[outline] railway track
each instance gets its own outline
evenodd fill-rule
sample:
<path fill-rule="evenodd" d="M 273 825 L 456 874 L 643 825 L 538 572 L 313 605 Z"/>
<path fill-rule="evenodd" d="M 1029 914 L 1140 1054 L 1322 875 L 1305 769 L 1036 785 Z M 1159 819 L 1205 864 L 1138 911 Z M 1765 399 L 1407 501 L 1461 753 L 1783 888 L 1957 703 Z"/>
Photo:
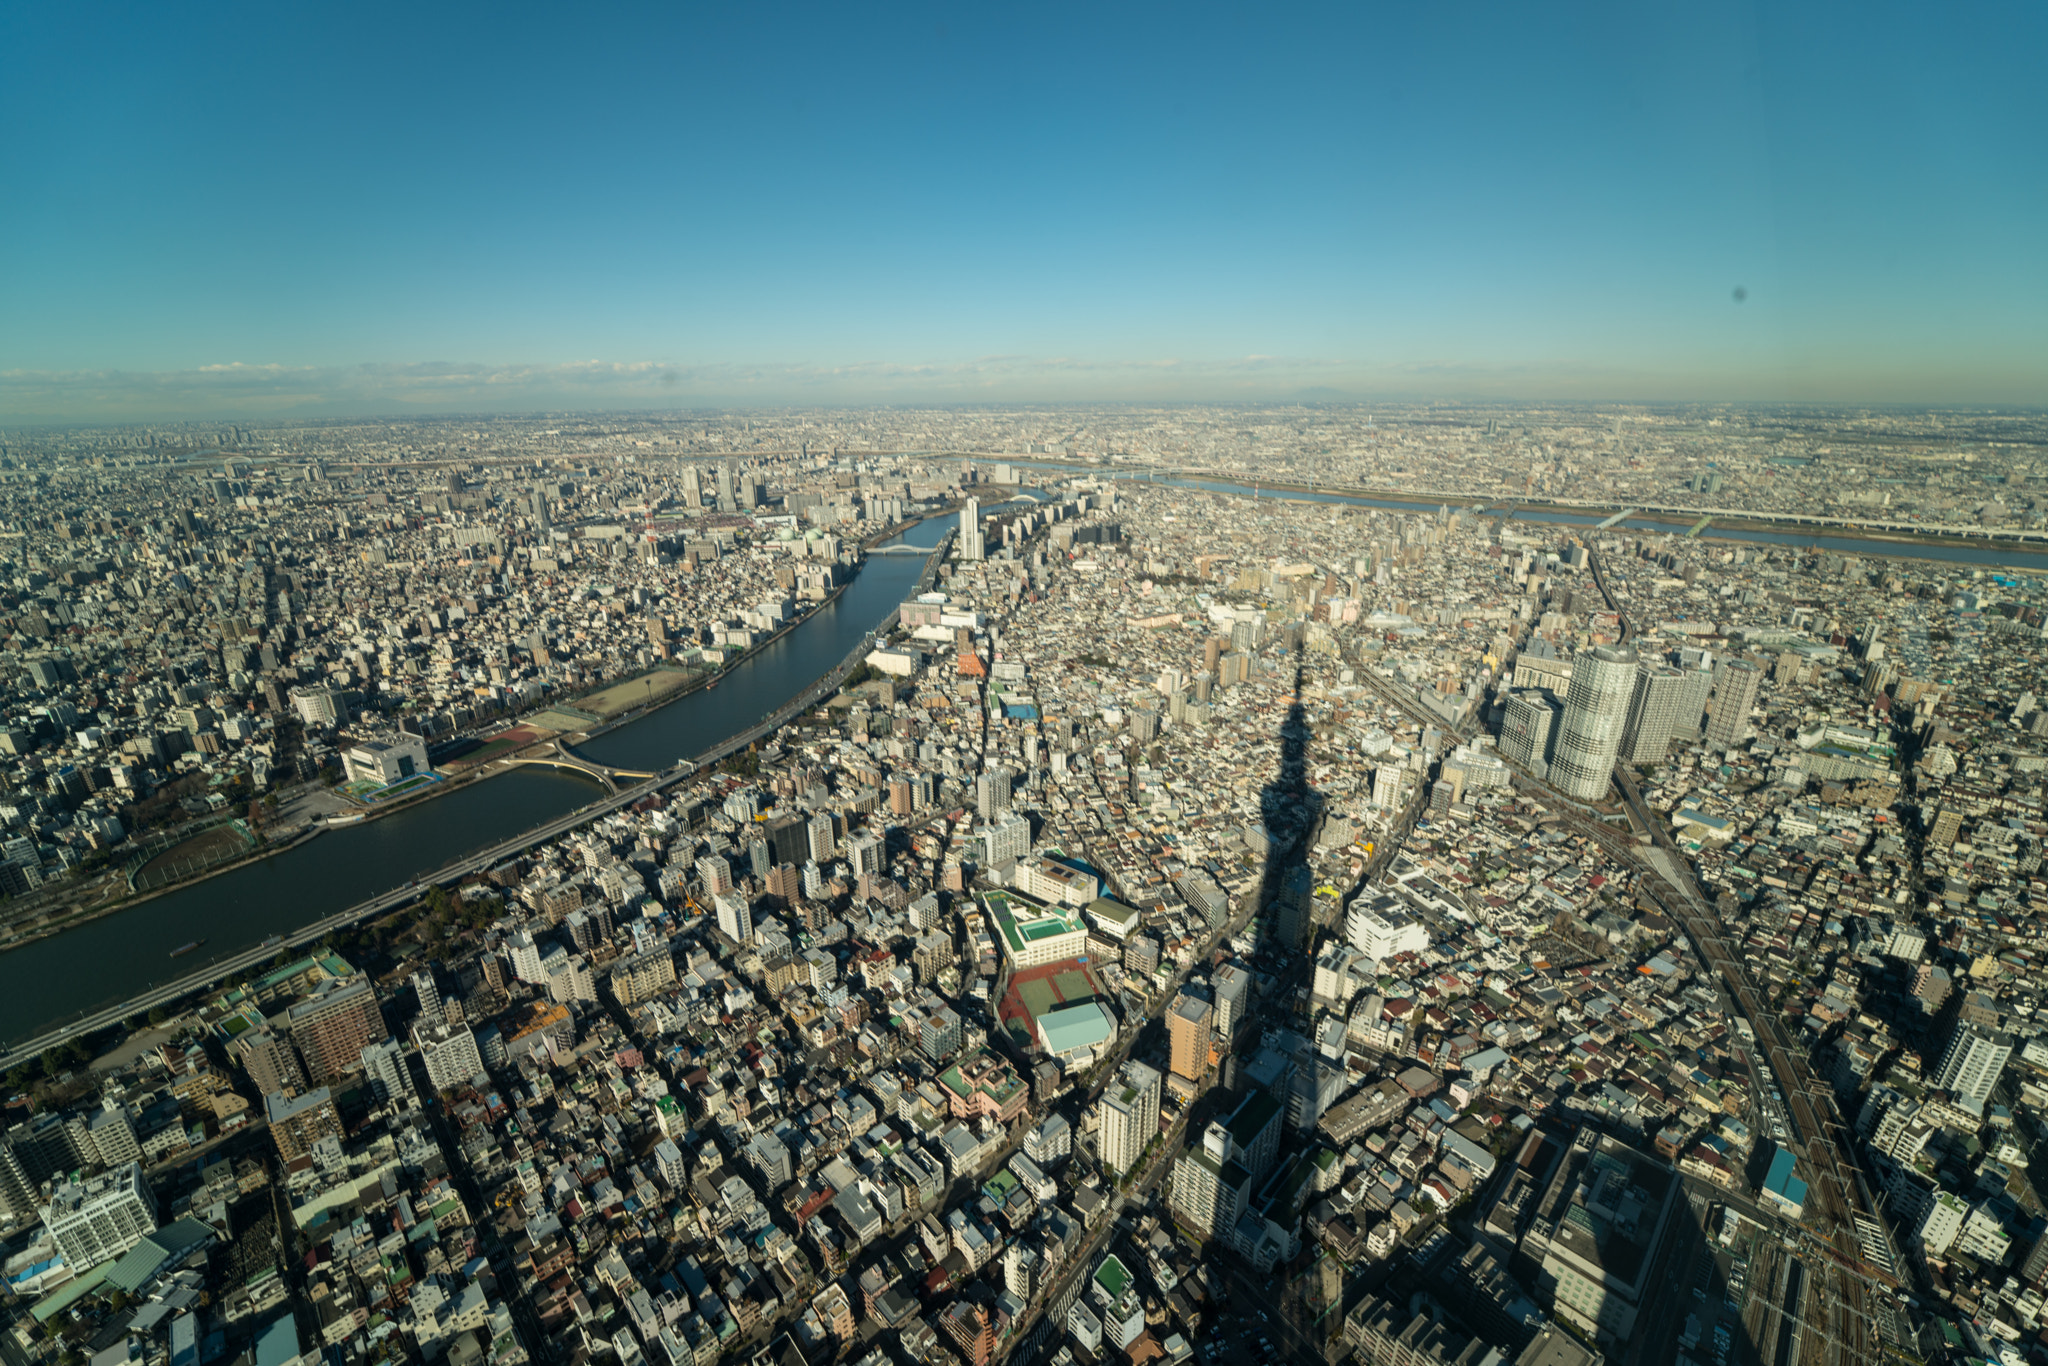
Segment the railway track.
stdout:
<path fill-rule="evenodd" d="M 1801 1366 L 1800 1339 L 1819 1366 L 1846 1366 L 1884 1359 L 1916 1360 L 1896 1338 L 1896 1315 L 1885 1314 L 1886 1333 L 1872 1313 L 1873 1290 L 1885 1310 L 1901 1283 L 1891 1269 L 1901 1264 L 1860 1169 L 1838 1139 L 1844 1128 L 1831 1091 L 1819 1085 L 1780 1016 L 1766 1010 L 1749 975 L 1665 826 L 1646 806 L 1631 773 L 1617 765 L 1614 780 L 1633 819 L 1648 835 L 1648 846 L 1565 803 L 1553 803 L 1576 829 L 1587 831 L 1606 850 L 1639 872 L 1638 884 L 1678 924 L 1751 1029 L 1755 1043 L 1775 1071 L 1786 1119 L 1808 1163 L 1810 1228 L 1804 1226 L 1786 1261 L 1799 1268 L 1796 1306 L 1780 1296 L 1776 1312 L 1789 1316 L 1767 1353 L 1763 1334 L 1752 1333 L 1765 1366 Z M 1607 584 L 1597 551 L 1588 551 L 1595 585 L 1619 621 L 1624 644 L 1634 629 Z M 1809 1268 L 1799 1254 L 1803 1249 L 1814 1264 Z M 1870 1259 L 1881 1252 L 1882 1267 Z"/>

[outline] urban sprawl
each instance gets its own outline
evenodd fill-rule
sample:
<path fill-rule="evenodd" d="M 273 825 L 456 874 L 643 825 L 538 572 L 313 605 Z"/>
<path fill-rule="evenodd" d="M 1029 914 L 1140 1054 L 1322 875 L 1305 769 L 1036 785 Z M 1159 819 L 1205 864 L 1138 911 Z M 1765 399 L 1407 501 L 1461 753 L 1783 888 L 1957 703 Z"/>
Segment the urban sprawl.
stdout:
<path fill-rule="evenodd" d="M 1318 1361 L 1387 1366 L 1846 1366 L 2048 1359 L 2048 1212 L 2032 1179 L 2048 1095 L 2043 849 L 2048 781 L 2048 425 L 2013 414 L 1437 407 L 634 414 L 0 432 L 0 949 L 151 911 L 151 894 L 396 811 L 430 820 L 436 799 L 705 690 L 835 601 L 903 527 L 939 518 L 934 564 L 833 687 L 727 758 L 591 775 L 619 799 L 483 868 L 303 943 L 185 945 L 199 988 L 13 1046 L 0 1098 L 0 1356 L 9 1365 L 867 1366 Z"/>

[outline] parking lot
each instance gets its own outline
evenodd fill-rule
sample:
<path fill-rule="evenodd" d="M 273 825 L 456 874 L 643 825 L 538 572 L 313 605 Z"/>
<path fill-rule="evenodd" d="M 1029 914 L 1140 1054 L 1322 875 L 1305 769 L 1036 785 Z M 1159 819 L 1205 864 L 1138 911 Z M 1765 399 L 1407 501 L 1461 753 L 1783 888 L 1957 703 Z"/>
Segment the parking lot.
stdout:
<path fill-rule="evenodd" d="M 1242 1313 L 1225 1311 L 1209 1326 L 1197 1348 L 1197 1359 L 1206 1363 L 1235 1363 L 1284 1360 L 1284 1354 L 1278 1351 L 1273 1343 L 1270 1321 L 1263 1312 L 1254 1310 Z"/>

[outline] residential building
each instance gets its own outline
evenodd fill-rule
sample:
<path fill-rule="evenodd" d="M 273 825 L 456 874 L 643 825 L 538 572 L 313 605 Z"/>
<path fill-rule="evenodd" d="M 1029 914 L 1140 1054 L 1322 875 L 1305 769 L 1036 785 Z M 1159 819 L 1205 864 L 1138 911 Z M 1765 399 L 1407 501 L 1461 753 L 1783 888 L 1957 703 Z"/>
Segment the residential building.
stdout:
<path fill-rule="evenodd" d="M 1191 1081 L 1199 1081 L 1209 1068 L 1211 1008 L 1209 1002 L 1183 991 L 1165 1013 L 1170 1043 L 1170 1072 Z"/>
<path fill-rule="evenodd" d="M 437 1093 L 459 1086 L 484 1072 L 484 1063 L 473 1031 L 466 1025 L 435 1024 L 424 1029 L 416 1029 L 414 1035 L 430 1084 Z"/>
<path fill-rule="evenodd" d="M 1958 1019 L 1932 1080 L 1934 1088 L 1953 1092 L 1960 1107 L 1976 1115 L 1982 1115 L 1999 1078 L 2016 1045 L 2011 1034 Z"/>
<path fill-rule="evenodd" d="M 1712 708 L 1706 728 L 1706 743 L 1710 749 L 1725 750 L 1738 745 L 1748 737 L 1750 714 L 1756 702 L 1762 671 L 1755 665 L 1745 660 L 1724 660 L 1718 663 L 1714 671 Z"/>
<path fill-rule="evenodd" d="M 158 1228 L 155 1200 L 144 1180 L 139 1163 L 132 1162 L 81 1182 L 75 1179 L 56 1184 L 49 1203 L 40 1210 L 41 1218 L 65 1264 L 79 1274 L 129 1251 Z"/>
<path fill-rule="evenodd" d="M 1159 1071 L 1137 1060 L 1127 1060 L 1101 1096 L 1098 1153 L 1105 1167 L 1121 1176 L 1131 1172 L 1147 1146 L 1159 1135 L 1159 1109 L 1163 1079 Z"/>
<path fill-rule="evenodd" d="M 1554 747 L 1549 779 L 1567 795 L 1582 800 L 1596 800 L 1606 795 L 1623 736 L 1638 663 L 1635 652 L 1625 647 L 1599 646 L 1576 656 Z"/>
<path fill-rule="evenodd" d="M 340 1117 L 329 1089 L 322 1087 L 297 1097 L 288 1097 L 277 1094 L 266 1097 L 265 1110 L 271 1136 L 283 1161 L 287 1164 L 310 1153 L 321 1140 L 341 1135 Z"/>
<path fill-rule="evenodd" d="M 388 1036 L 372 983 L 364 976 L 330 979 L 320 984 L 308 998 L 286 1010 L 285 1024 L 303 1059 L 308 1080 L 320 1085 L 352 1074 L 359 1069 L 364 1047 Z"/>

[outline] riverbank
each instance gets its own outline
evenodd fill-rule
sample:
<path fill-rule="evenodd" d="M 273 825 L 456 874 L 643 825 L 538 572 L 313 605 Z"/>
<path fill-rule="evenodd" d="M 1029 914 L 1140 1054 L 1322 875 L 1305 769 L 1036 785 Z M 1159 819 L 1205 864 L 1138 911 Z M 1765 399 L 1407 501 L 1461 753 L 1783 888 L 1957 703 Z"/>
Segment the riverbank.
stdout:
<path fill-rule="evenodd" d="M 144 906 L 131 899 L 93 908 L 93 920 L 68 919 L 63 932 L 24 939 L 4 961 L 12 990 L 0 994 L 0 1038 L 16 1044 L 52 1031 L 84 1029 L 80 1017 L 167 991 L 166 969 L 191 964 L 178 980 L 213 971 L 271 937 L 293 939 L 314 924 L 328 925 L 394 898 L 416 898 L 429 882 L 453 869 L 466 870 L 488 850 L 515 847 L 588 822 L 596 815 L 691 773 L 676 756 L 721 755 L 786 721 L 792 709 L 816 705 L 870 649 L 877 632 L 900 604 L 927 584 L 949 527 L 940 517 L 900 538 L 921 551 L 918 555 L 874 555 L 824 612 L 811 613 L 772 647 L 737 665 L 723 690 L 692 692 L 693 704 L 638 716 L 638 724 L 593 741 L 583 757 L 616 772 L 661 771 L 654 785 L 621 777 L 620 792 L 605 796 L 587 778 L 528 763 L 502 782 L 447 784 L 436 807 L 409 806 L 403 819 L 364 821 L 324 829 L 325 838 L 290 842 L 273 829 L 276 843 L 212 878 L 160 890 Z M 165 959 L 169 951 L 200 938 L 208 941 L 205 965 Z"/>
<path fill-rule="evenodd" d="M 163 884 L 141 893 L 128 893 L 100 903 L 0 942 L 0 956 L 116 913 L 137 909 L 162 896 L 187 889 L 213 877 L 227 874 L 295 849 L 325 832 L 327 826 L 315 823 L 293 833 L 290 837 L 274 844 L 266 843 L 235 859 L 213 865 L 189 878 Z"/>
<path fill-rule="evenodd" d="M 701 707 L 679 711 L 622 741 L 645 753 L 696 756 L 649 779 L 592 802 L 562 793 L 588 786 L 535 768 L 533 776 L 488 789 L 473 787 L 442 816 L 348 827 L 289 857 L 259 860 L 220 888 L 190 888 L 156 913 L 131 920 L 109 919 L 35 946 L 12 976 L 24 989 L 0 996 L 0 1035 L 14 1061 L 159 1005 L 171 1005 L 285 948 L 298 949 L 329 932 L 413 902 L 433 884 L 457 882 L 693 775 L 692 765 L 709 766 L 759 740 L 832 693 L 900 602 L 931 580 L 948 535 L 918 557 L 879 557 L 848 603 L 810 635 L 750 664 L 737 693 L 718 693 Z M 204 936 L 217 956 L 172 981 L 157 980 L 172 949 Z M 778 699 L 766 714 L 754 709 L 767 699 Z"/>
<path fill-rule="evenodd" d="M 1729 539 L 1716 531 L 1740 531 L 1825 541 L 1832 538 L 1855 538 L 1901 546 L 1996 554 L 2003 549 L 2043 560 L 2035 568 L 2048 570 L 2048 533 L 1986 529 L 1980 534 L 1921 530 L 1803 514 L 1776 514 L 1752 510 L 1711 513 L 1703 509 L 1646 508 L 1624 503 L 1598 505 L 1534 498 L 1258 479 L 1237 473 L 1184 470 L 1151 470 L 1051 459 L 976 454 L 976 460 L 1003 460 L 1028 468 L 1042 468 L 1132 482 L 1158 480 L 1226 485 L 1249 494 L 1344 499 L 1367 505 L 1390 503 L 1422 512 L 1438 505 L 1535 512 L 1596 522 L 1621 511 L 1629 512 L 1628 522 L 1654 522 L 1681 532 L 1707 516 L 1710 524 L 1699 533 L 1702 539 Z M 1896 552 L 1903 558 L 1941 559 L 1949 556 L 1915 556 L 1903 548 Z"/>
<path fill-rule="evenodd" d="M 442 772 L 442 779 L 389 804 L 360 810 L 348 821 L 315 820 L 283 840 L 251 851 L 246 857 L 215 864 L 141 894 L 128 893 L 100 901 L 0 943 L 0 955 L 122 911 L 136 909 L 161 896 L 190 889 L 297 846 L 328 829 L 343 825 L 364 825 L 402 814 L 521 767 L 519 756 L 557 739 L 566 744 L 580 744 L 642 719 L 716 685 L 727 674 L 790 635 L 838 601 L 857 579 L 868 550 L 928 519 L 910 518 L 868 538 L 861 545 L 864 559 L 851 574 L 803 614 L 728 660 L 722 667 L 646 703 L 621 712 L 587 731 L 566 733 L 479 764 L 472 771 Z M 572 698 L 549 698 L 508 721 L 508 730 L 520 724 L 523 717 L 541 714 L 619 684 L 614 683 L 585 691 Z"/>

